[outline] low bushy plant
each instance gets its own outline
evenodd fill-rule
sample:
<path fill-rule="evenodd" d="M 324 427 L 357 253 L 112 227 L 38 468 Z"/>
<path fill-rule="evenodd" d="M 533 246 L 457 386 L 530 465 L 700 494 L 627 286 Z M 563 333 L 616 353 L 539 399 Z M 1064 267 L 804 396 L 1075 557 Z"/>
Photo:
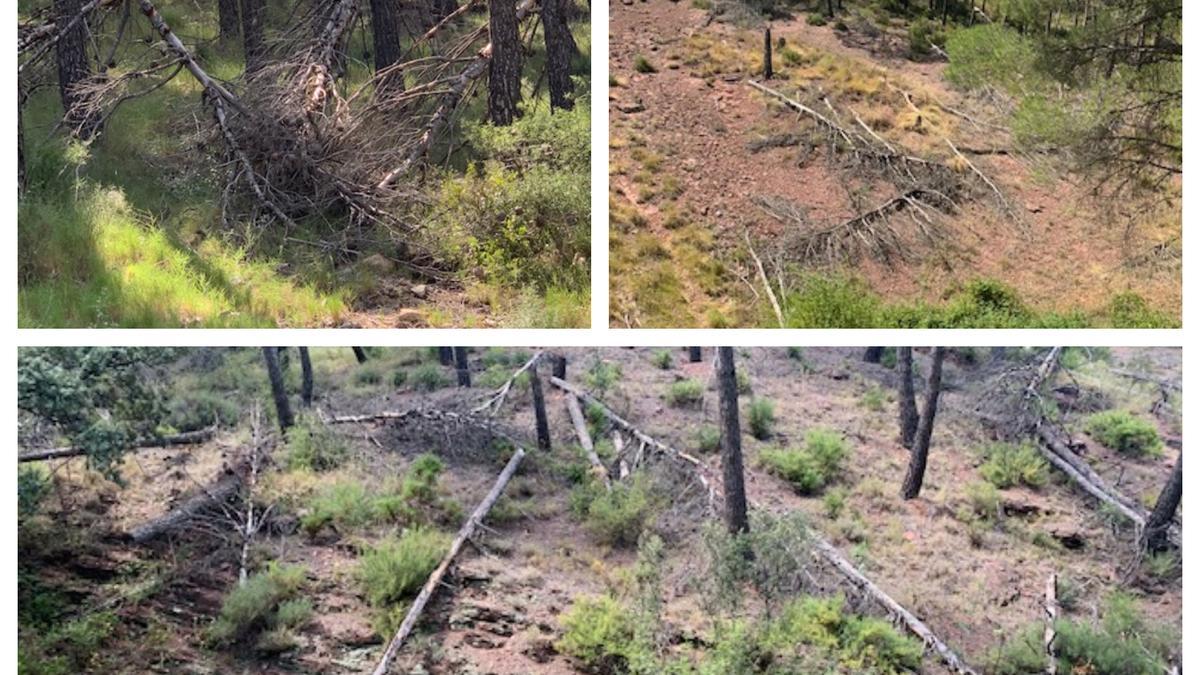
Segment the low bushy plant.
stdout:
<path fill-rule="evenodd" d="M 594 479 L 586 482 L 576 488 L 572 495 L 572 510 L 583 519 L 590 532 L 603 543 L 616 546 L 633 546 L 653 516 L 653 504 L 645 479 L 639 476 L 631 480 L 612 483 L 611 490 L 607 490 Z"/>
<path fill-rule="evenodd" d="M 669 370 L 673 367 L 674 359 L 672 352 L 669 350 L 663 349 L 654 352 L 651 358 L 653 364 L 658 368 L 662 370 Z"/>
<path fill-rule="evenodd" d="M 764 440 L 770 437 L 773 429 L 775 419 L 774 412 L 774 402 L 768 399 L 756 398 L 751 400 L 748 410 L 748 423 L 751 434 L 755 439 Z"/>
<path fill-rule="evenodd" d="M 721 438 L 720 431 L 717 427 L 709 425 L 704 425 L 699 428 L 696 433 L 696 447 L 702 453 L 712 453 L 720 450 L 720 442 Z"/>
<path fill-rule="evenodd" d="M 433 529 L 418 526 L 405 529 L 400 536 L 386 538 L 364 552 L 359 561 L 358 574 L 364 594 L 372 606 L 382 607 L 414 596 L 443 557 L 449 545 L 449 540 L 447 536 Z"/>
<path fill-rule="evenodd" d="M 634 627 L 631 615 L 623 605 L 610 595 L 578 598 L 560 618 L 564 631 L 562 637 L 556 644 L 557 650 L 579 660 L 594 672 L 622 672 L 628 660 L 628 649 L 634 639 Z"/>
<path fill-rule="evenodd" d="M 286 463 L 290 470 L 301 469 L 318 472 L 328 471 L 339 467 L 348 457 L 348 445 L 342 437 L 333 432 L 315 416 L 305 415 L 300 418 L 295 426 L 288 430 Z"/>
<path fill-rule="evenodd" d="M 172 399 L 167 405 L 167 414 L 164 424 L 181 432 L 193 431 L 207 428 L 218 424 L 228 427 L 235 425 L 239 419 L 241 413 L 238 403 L 229 396 L 208 392 L 188 392 Z"/>
<path fill-rule="evenodd" d="M 674 407 L 698 407 L 703 400 L 704 384 L 698 380 L 690 379 L 673 382 L 669 387 L 666 397 L 668 404 Z"/>
<path fill-rule="evenodd" d="M 416 389 L 424 391 L 433 391 L 444 387 L 449 384 L 449 379 L 444 373 L 442 368 L 439 364 L 432 362 L 428 362 L 420 365 L 413 369 L 408 379 Z"/>
<path fill-rule="evenodd" d="M 307 619 L 307 615 L 301 616 L 300 605 L 292 603 L 304 585 L 306 570 L 300 566 L 271 563 L 264 571 L 250 575 L 245 582 L 234 587 L 225 597 L 220 613 L 208 630 L 208 637 L 216 644 L 227 645 L 247 640 L 272 627 L 288 625 L 283 620 L 295 622 Z"/>
<path fill-rule="evenodd" d="M 819 491 L 838 473 L 842 461 L 847 453 L 846 443 L 841 436 L 829 430 L 821 429 L 811 429 L 806 433 L 805 444 L 803 448 L 767 449 L 760 454 L 760 462 L 772 473 L 790 482 L 798 493 L 808 495 Z"/>
<path fill-rule="evenodd" d="M 1135 456 L 1149 455 L 1154 456 L 1161 456 L 1163 444 L 1156 429 L 1151 423 L 1136 417 L 1124 410 L 1108 410 L 1091 415 L 1087 420 L 1086 425 L 1087 432 L 1102 444 L 1120 453 Z"/>
<path fill-rule="evenodd" d="M 1048 479 L 1048 463 L 1030 443 L 1015 444 L 1003 443 L 995 443 L 984 449 L 986 460 L 980 467 L 981 476 L 997 488 L 1005 489 L 1018 485 L 1025 485 L 1035 489 L 1044 486 Z"/>

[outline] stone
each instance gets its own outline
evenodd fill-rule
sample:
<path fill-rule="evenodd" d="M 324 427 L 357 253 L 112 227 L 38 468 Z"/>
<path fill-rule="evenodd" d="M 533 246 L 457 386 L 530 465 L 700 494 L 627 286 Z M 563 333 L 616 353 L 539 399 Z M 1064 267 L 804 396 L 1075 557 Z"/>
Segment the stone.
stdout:
<path fill-rule="evenodd" d="M 426 325 L 426 320 L 424 314 L 421 310 L 413 308 L 403 308 L 398 310 L 395 316 L 395 327 L 399 328 L 420 327 Z"/>
<path fill-rule="evenodd" d="M 428 292 L 428 288 L 426 284 L 416 284 L 411 287 L 411 291 L 413 295 L 419 298 L 425 298 Z"/>

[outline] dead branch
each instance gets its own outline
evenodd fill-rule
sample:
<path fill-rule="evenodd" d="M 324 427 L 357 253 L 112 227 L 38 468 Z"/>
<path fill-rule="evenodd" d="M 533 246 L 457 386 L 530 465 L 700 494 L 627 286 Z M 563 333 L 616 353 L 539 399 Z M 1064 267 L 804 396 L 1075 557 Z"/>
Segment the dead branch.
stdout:
<path fill-rule="evenodd" d="M 595 451 L 594 445 L 590 435 L 577 397 L 569 394 L 566 398 L 566 405 L 580 444 L 588 460 L 592 465 L 596 474 L 604 483 L 606 490 L 611 490 L 611 482 L 608 470 L 601 461 Z"/>
<path fill-rule="evenodd" d="M 750 254 L 753 259 L 769 300 L 777 318 L 780 328 L 785 328 L 785 322 L 781 308 L 767 276 L 762 262 L 754 250 L 749 237 L 748 230 L 745 234 L 747 248 Z"/>
<path fill-rule="evenodd" d="M 167 436 L 142 439 L 134 442 L 129 449 L 159 448 L 203 443 L 213 438 L 215 434 L 216 426 L 205 429 Z M 18 455 L 18 463 L 56 459 L 86 455 L 87 449 L 75 446 L 68 446 L 41 450 L 27 451 Z"/>
<path fill-rule="evenodd" d="M 265 511 L 256 521 L 254 506 L 254 493 L 260 470 L 265 460 L 266 440 L 261 434 L 260 411 L 257 401 L 251 413 L 251 443 L 249 448 L 247 461 L 249 468 L 243 499 L 245 506 L 245 519 L 238 531 L 242 541 L 239 574 L 239 585 L 243 585 L 248 577 L 248 564 L 250 550 L 255 536 L 265 522 L 267 513 Z"/>
<path fill-rule="evenodd" d="M 204 513 L 214 508 L 220 508 L 237 495 L 241 489 L 242 481 L 237 471 L 227 470 L 226 474 L 210 486 L 202 490 L 165 515 L 132 529 L 127 535 L 134 543 L 145 544 L 192 521 Z"/>
<path fill-rule="evenodd" d="M 1058 616 L 1057 585 L 1057 573 L 1051 573 L 1048 578 L 1046 587 L 1044 608 L 1045 612 L 1044 647 L 1047 659 L 1046 675 L 1057 675 L 1057 661 L 1055 641 L 1056 635 L 1055 622 Z"/>
<path fill-rule="evenodd" d="M 946 143 L 958 158 L 962 160 L 991 190 L 995 195 L 1003 211 L 1012 218 L 1020 222 L 1017 212 L 1012 207 L 999 188 L 968 159 L 962 154 L 949 138 L 944 138 Z"/>
<path fill-rule="evenodd" d="M 490 417 L 499 411 L 517 379 L 524 373 L 535 366 L 542 355 L 542 351 L 538 351 L 523 365 L 500 387 L 483 403 L 470 412 L 477 413 L 487 412 Z"/>
<path fill-rule="evenodd" d="M 410 608 L 397 632 L 386 648 L 379 663 L 373 671 L 373 675 L 386 675 L 392 663 L 410 632 L 412 631 L 431 597 L 441 583 L 452 562 L 463 546 L 473 535 L 493 506 L 516 471 L 525 455 L 524 449 L 518 447 L 496 480 L 491 490 L 459 530 L 446 555 L 432 573 Z"/>

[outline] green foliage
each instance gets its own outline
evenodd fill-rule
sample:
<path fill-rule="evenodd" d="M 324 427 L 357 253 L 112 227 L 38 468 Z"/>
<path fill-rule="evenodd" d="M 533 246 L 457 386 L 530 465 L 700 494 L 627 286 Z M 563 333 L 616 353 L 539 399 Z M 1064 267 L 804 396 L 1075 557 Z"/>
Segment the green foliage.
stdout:
<path fill-rule="evenodd" d="M 591 597 L 585 596 L 577 599 L 567 611 L 562 614 L 560 621 L 564 629 L 563 636 L 556 644 L 558 650 L 579 660 L 595 672 L 622 672 L 628 662 L 629 648 L 633 641 L 634 627 L 630 614 L 617 600 L 609 595 Z"/>
<path fill-rule="evenodd" d="M 655 351 L 652 356 L 652 363 L 658 368 L 664 370 L 669 370 L 673 367 L 674 359 L 672 352 L 669 350 L 664 349 Z"/>
<path fill-rule="evenodd" d="M 370 524 L 385 523 L 413 524 L 455 519 L 461 510 L 458 504 L 442 495 L 438 480 L 445 466 L 436 455 L 424 454 L 414 460 L 399 485 L 370 493 L 360 481 L 337 482 L 327 487 L 312 500 L 301 520 L 301 527 L 312 535 L 329 524 L 341 531 L 360 529 Z"/>
<path fill-rule="evenodd" d="M 998 518 L 1000 511 L 1000 496 L 998 490 L 992 483 L 977 481 L 967 485 L 965 489 L 970 510 L 973 515 L 988 521 Z"/>
<path fill-rule="evenodd" d="M 449 537 L 437 531 L 419 526 L 405 529 L 399 537 L 388 537 L 367 550 L 360 559 L 358 574 L 365 596 L 373 606 L 382 607 L 412 597 L 423 585 L 425 581 L 444 555 L 449 545 Z"/>
<path fill-rule="evenodd" d="M 870 328 L 879 326 L 880 301 L 861 280 L 839 275 L 825 274 L 809 274 L 802 277 L 798 284 L 799 290 L 788 293 L 781 299 L 782 310 L 789 327 L 806 328 Z"/>
<path fill-rule="evenodd" d="M 797 654 L 796 645 L 806 645 L 823 649 L 837 665 L 850 671 L 893 675 L 920 669 L 924 651 L 921 643 L 914 638 L 901 635 L 889 622 L 877 618 L 855 616 L 846 612 L 844 597 L 838 595 L 826 598 L 807 597 L 788 603 L 778 617 L 766 624 L 757 637 L 757 649 L 773 656 L 773 661 L 782 665 L 790 662 L 799 667 L 804 665 L 804 653 Z M 784 665 L 784 672 L 791 670 Z"/>
<path fill-rule="evenodd" d="M 827 22 L 827 18 L 823 13 L 817 12 L 810 12 L 806 17 L 806 23 L 811 26 L 824 26 Z"/>
<path fill-rule="evenodd" d="M 815 428 L 809 430 L 805 436 L 805 444 L 804 448 L 766 449 L 760 453 L 760 462 L 772 473 L 790 482 L 800 494 L 813 494 L 821 490 L 839 471 L 841 463 L 848 452 L 845 440 L 835 432 L 825 429 Z"/>
<path fill-rule="evenodd" d="M 301 526 L 306 532 L 315 533 L 327 525 L 332 525 L 340 530 L 358 529 L 374 521 L 378 515 L 373 498 L 362 484 L 356 481 L 334 483 L 317 494 L 308 506 L 308 512 L 301 517 Z"/>
<path fill-rule="evenodd" d="M 936 45 L 940 48 L 945 45 L 946 37 L 940 26 L 927 19 L 917 19 L 909 24 L 908 35 L 910 55 L 918 57 L 929 54 L 932 50 L 932 45 Z"/>
<path fill-rule="evenodd" d="M 332 431 L 316 417 L 311 415 L 303 415 L 287 433 L 287 449 L 286 462 L 289 469 L 294 470 L 300 469 L 318 472 L 328 471 L 339 467 L 348 456 L 348 447 L 344 439 Z"/>
<path fill-rule="evenodd" d="M 697 429 L 695 442 L 698 450 L 702 453 L 712 453 L 720 450 L 720 431 L 717 427 L 710 425 L 703 425 Z"/>
<path fill-rule="evenodd" d="M 950 58 L 945 73 L 948 80 L 959 87 L 970 90 L 986 87 L 998 87 L 1011 93 L 1019 93 L 1024 79 L 1037 76 L 1037 50 L 1033 41 L 1000 24 L 983 24 L 974 27 L 952 31 L 948 37 L 945 48 Z"/>
<path fill-rule="evenodd" d="M 1140 295 L 1132 292 L 1116 294 L 1109 302 L 1107 310 L 1111 324 L 1116 328 L 1173 328 L 1179 325 L 1178 320 L 1151 309 Z"/>
<path fill-rule="evenodd" d="M 36 514 L 39 509 L 44 498 L 49 494 L 51 487 L 51 478 L 43 467 L 26 465 L 19 468 L 17 478 L 18 514 L 22 519 Z"/>
<path fill-rule="evenodd" d="M 665 397 L 668 404 L 674 407 L 697 407 L 702 403 L 704 392 L 704 384 L 698 380 L 690 379 L 676 381 L 671 384 Z"/>
<path fill-rule="evenodd" d="M 424 391 L 433 391 L 444 387 L 449 384 L 449 379 L 444 373 L 442 367 L 436 363 L 428 362 L 420 365 L 412 371 L 408 379 L 416 389 Z"/>
<path fill-rule="evenodd" d="M 863 407 L 874 412 L 878 412 L 883 410 L 886 398 L 886 394 L 878 384 L 872 386 L 863 393 L 861 400 Z"/>
<path fill-rule="evenodd" d="M 22 675 L 71 675 L 87 671 L 93 666 L 96 653 L 111 637 L 119 623 L 116 615 L 111 612 L 95 612 L 49 627 L 46 632 L 40 632 L 27 639 L 23 636 L 19 653 L 18 672 Z"/>
<path fill-rule="evenodd" d="M 845 487 L 837 487 L 826 492 L 822 500 L 823 505 L 827 517 L 834 520 L 838 519 L 844 508 L 848 492 Z"/>
<path fill-rule="evenodd" d="M 187 392 L 171 399 L 167 405 L 164 425 L 181 432 L 195 431 L 219 425 L 226 427 L 235 426 L 241 415 L 240 407 L 236 401 L 217 393 L 200 391 L 202 392 Z"/>
<path fill-rule="evenodd" d="M 1006 443 L 993 443 L 984 449 L 986 460 L 980 467 L 980 473 L 986 480 L 997 488 L 1004 489 L 1022 484 L 1035 489 L 1044 486 L 1048 479 L 1048 464 L 1030 442 L 1017 445 Z"/>
<path fill-rule="evenodd" d="M 304 585 L 306 572 L 304 567 L 272 563 L 263 571 L 250 575 L 245 582 L 234 587 L 225 597 L 219 616 L 208 629 L 208 638 L 216 644 L 227 645 L 242 642 L 254 637 L 268 628 L 284 625 L 280 618 L 281 609 L 285 619 L 300 622 L 308 617 L 301 614 L 294 600 Z"/>
<path fill-rule="evenodd" d="M 756 398 L 751 400 L 748 409 L 748 422 L 751 435 L 757 439 L 764 440 L 772 434 L 775 419 L 774 410 L 774 402 L 768 399 Z"/>
<path fill-rule="evenodd" d="M 354 374 L 354 380 L 355 384 L 368 387 L 380 385 L 383 381 L 383 374 L 372 364 L 368 363 L 361 366 Z"/>
<path fill-rule="evenodd" d="M 603 543 L 616 546 L 630 546 L 636 543 L 639 537 L 654 515 L 655 507 L 645 478 L 639 475 L 632 480 L 614 482 L 610 490 L 606 490 L 597 480 L 591 480 L 576 487 L 571 496 L 572 510 L 583 519 L 590 532 Z"/>
<path fill-rule="evenodd" d="M 584 382 L 590 390 L 602 394 L 606 392 L 622 378 L 621 368 L 617 363 L 605 361 L 596 358 L 584 375 Z"/>
<path fill-rule="evenodd" d="M 1166 580 L 1177 577 L 1182 572 L 1180 555 L 1173 551 L 1160 551 L 1148 555 L 1144 561 L 1144 568 L 1147 574 L 1153 578 Z"/>
<path fill-rule="evenodd" d="M 393 372 L 391 382 L 393 387 L 398 388 L 402 387 L 407 383 L 409 374 L 407 370 L 402 369 L 398 369 Z"/>
<path fill-rule="evenodd" d="M 634 68 L 638 73 L 648 74 L 657 72 L 657 70 L 653 64 L 644 56 L 639 54 L 634 57 Z"/>
<path fill-rule="evenodd" d="M 1135 456 L 1161 456 L 1163 444 L 1153 424 L 1136 417 L 1124 410 L 1109 410 L 1093 414 L 1087 418 L 1086 425 L 1087 432 L 1105 446 L 1124 454 Z"/>
<path fill-rule="evenodd" d="M 739 395 L 750 395 L 753 390 L 752 383 L 748 374 L 743 370 L 738 370 L 735 375 L 736 383 L 736 388 Z"/>

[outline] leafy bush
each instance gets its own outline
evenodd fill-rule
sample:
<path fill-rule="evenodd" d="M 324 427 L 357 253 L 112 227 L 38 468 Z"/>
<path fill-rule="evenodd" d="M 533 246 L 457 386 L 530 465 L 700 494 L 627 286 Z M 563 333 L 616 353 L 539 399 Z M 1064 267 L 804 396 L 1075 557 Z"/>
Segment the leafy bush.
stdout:
<path fill-rule="evenodd" d="M 584 381 L 588 388 L 602 394 L 606 392 L 622 378 L 622 372 L 620 366 L 616 363 L 604 361 L 596 358 L 584 375 Z"/>
<path fill-rule="evenodd" d="M 823 13 L 817 12 L 811 12 L 806 17 L 806 24 L 813 26 L 824 26 L 827 22 L 827 18 Z"/>
<path fill-rule="evenodd" d="M 636 543 L 640 535 L 653 516 L 653 506 L 646 480 L 639 475 L 632 480 L 613 483 L 611 490 L 606 490 L 595 480 L 589 481 L 577 487 L 572 495 L 572 510 L 583 518 L 587 527 L 602 543 L 619 546 L 630 546 Z"/>
<path fill-rule="evenodd" d="M 878 618 L 856 616 L 846 612 L 844 596 L 839 595 L 826 598 L 808 597 L 788 603 L 779 616 L 762 628 L 757 640 L 758 649 L 786 663 L 790 659 L 801 658 L 795 666 L 802 666 L 804 657 L 796 654 L 796 644 L 808 645 L 822 649 L 842 668 L 854 672 L 867 672 L 890 675 L 914 671 L 920 668 L 924 652 L 922 644 L 916 639 L 901 635 L 889 622 Z M 795 671 L 785 665 L 783 672 L 802 672 L 807 669 Z"/>
<path fill-rule="evenodd" d="M 989 446 L 985 449 L 986 462 L 980 467 L 980 474 L 996 488 L 1005 489 L 1020 484 L 1033 488 L 1043 487 L 1048 479 L 1048 464 L 1030 443 L 1017 444 L 997 443 Z"/>
<path fill-rule="evenodd" d="M 664 349 L 655 351 L 652 356 L 652 363 L 658 368 L 664 370 L 669 370 L 673 367 L 674 359 L 672 352 Z"/>
<path fill-rule="evenodd" d="M 874 385 L 863 393 L 861 400 L 862 404 L 866 409 L 875 412 L 883 411 L 886 396 L 882 388 L 877 385 Z"/>
<path fill-rule="evenodd" d="M 117 616 L 108 611 L 92 613 L 49 627 L 46 632 L 39 632 L 29 637 L 22 633 L 17 671 L 23 675 L 71 675 L 82 672 L 87 672 L 96 667 L 96 653 L 111 637 L 118 624 Z"/>
<path fill-rule="evenodd" d="M 579 660 L 595 672 L 622 672 L 628 660 L 628 646 L 633 643 L 634 629 L 631 615 L 624 606 L 610 595 L 592 597 L 581 597 L 561 616 L 560 621 L 564 629 L 563 637 L 555 644 L 558 650 Z"/>
<path fill-rule="evenodd" d="M 720 450 L 720 431 L 716 426 L 706 425 L 700 427 L 696 433 L 696 447 L 702 453 L 711 453 Z"/>
<path fill-rule="evenodd" d="M 799 494 L 813 494 L 823 488 L 839 470 L 847 451 L 844 439 L 833 431 L 822 429 L 811 429 L 806 433 L 805 446 L 801 449 L 792 448 L 784 449 L 765 449 L 760 455 L 760 462 L 772 473 L 790 482 Z"/>
<path fill-rule="evenodd" d="M 748 409 L 748 422 L 752 436 L 763 441 L 771 435 L 775 419 L 774 414 L 774 404 L 770 399 L 752 399 Z"/>
<path fill-rule="evenodd" d="M 1029 82 L 1029 78 L 1037 76 L 1037 51 L 1033 41 L 1020 35 L 1016 31 L 999 24 L 986 24 L 951 32 L 946 41 L 946 50 L 950 58 L 944 75 L 954 84 L 968 90 L 997 86 L 1014 94 L 1019 94 L 1022 85 L 1029 87 L 1037 82 Z"/>
<path fill-rule="evenodd" d="M 699 380 L 688 379 L 674 382 L 670 385 L 666 397 L 668 404 L 674 407 L 698 407 L 703 400 L 704 386 Z"/>
<path fill-rule="evenodd" d="M 824 496 L 822 501 L 827 517 L 836 520 L 843 511 L 848 493 L 846 489 L 840 487 L 829 490 Z"/>
<path fill-rule="evenodd" d="M 782 309 L 789 327 L 802 328 L 871 328 L 880 326 L 880 302 L 877 296 L 860 280 L 838 275 L 818 274 L 808 274 L 799 279 L 797 291 L 791 292 L 781 299 Z"/>
<path fill-rule="evenodd" d="M 736 373 L 736 387 L 739 395 L 748 395 L 752 393 L 752 384 L 749 375 L 743 370 L 738 370 Z"/>
<path fill-rule="evenodd" d="M 348 455 L 348 447 L 344 439 L 332 431 L 315 416 L 305 415 L 298 422 L 287 434 L 287 467 L 292 470 L 301 469 L 319 472 L 328 471 L 338 467 L 345 461 Z"/>
<path fill-rule="evenodd" d="M 228 396 L 209 392 L 188 392 L 174 398 L 168 403 L 165 424 L 181 432 L 200 430 L 219 424 L 226 427 L 235 426 L 241 413 L 238 403 Z"/>
<path fill-rule="evenodd" d="M 927 19 L 918 19 L 910 23 L 908 33 L 910 55 L 919 57 L 929 54 L 932 50 L 931 44 L 940 47 L 944 46 L 946 38 L 944 33 L 939 26 Z"/>
<path fill-rule="evenodd" d="M 1000 496 L 995 486 L 987 482 L 974 482 L 967 485 L 965 489 L 969 507 L 973 515 L 989 521 L 999 516 L 1000 508 Z"/>
<path fill-rule="evenodd" d="M 458 519 L 461 509 L 457 503 L 445 497 L 439 487 L 438 480 L 444 468 L 442 461 L 435 455 L 425 454 L 415 459 L 398 485 L 375 493 L 370 492 L 358 481 L 339 482 L 329 486 L 315 497 L 301 519 L 301 527 L 311 535 L 327 525 L 332 525 L 340 530 L 354 530 L 373 523 L 392 523 L 415 524 Z"/>
<path fill-rule="evenodd" d="M 18 497 L 18 513 L 22 518 L 31 516 L 37 513 L 44 498 L 48 495 L 51 488 L 51 480 L 49 475 L 43 467 L 26 465 L 19 468 L 17 489 Z"/>
<path fill-rule="evenodd" d="M 383 374 L 374 366 L 369 364 L 365 364 L 356 371 L 354 377 L 354 382 L 359 385 L 366 386 L 375 386 L 381 384 L 383 380 Z"/>
<path fill-rule="evenodd" d="M 419 526 L 407 529 L 398 537 L 389 537 L 367 550 L 360 559 L 358 573 L 364 594 L 372 606 L 381 607 L 411 597 L 421 588 L 429 575 L 442 559 L 449 545 L 449 537 L 437 531 Z"/>
<path fill-rule="evenodd" d="M 426 391 L 433 391 L 444 387 L 449 384 L 449 379 L 444 373 L 442 368 L 438 363 L 428 362 L 422 364 L 413 370 L 408 378 L 416 389 Z"/>
<path fill-rule="evenodd" d="M 301 517 L 301 527 L 310 534 L 315 533 L 327 525 L 332 525 L 341 530 L 357 529 L 375 521 L 377 513 L 373 498 L 362 484 L 356 481 L 334 483 L 321 492 L 310 502 L 307 513 Z"/>
<path fill-rule="evenodd" d="M 1124 410 L 1110 410 L 1094 414 L 1087 419 L 1086 426 L 1087 432 L 1105 446 L 1123 454 L 1138 456 L 1148 455 L 1161 456 L 1163 444 L 1154 426 Z"/>
<path fill-rule="evenodd" d="M 392 386 L 398 388 L 403 387 L 406 383 L 408 379 L 408 371 L 403 369 L 398 369 L 393 372 L 392 379 Z"/>
<path fill-rule="evenodd" d="M 208 637 L 216 644 L 228 645 L 253 637 L 268 628 L 286 624 L 281 619 L 279 610 L 283 610 L 283 620 L 296 621 L 301 619 L 298 605 L 287 602 L 293 600 L 304 584 L 306 572 L 302 566 L 272 564 L 263 571 L 250 575 L 245 582 L 237 586 L 226 595 L 219 616 L 208 629 Z"/>

